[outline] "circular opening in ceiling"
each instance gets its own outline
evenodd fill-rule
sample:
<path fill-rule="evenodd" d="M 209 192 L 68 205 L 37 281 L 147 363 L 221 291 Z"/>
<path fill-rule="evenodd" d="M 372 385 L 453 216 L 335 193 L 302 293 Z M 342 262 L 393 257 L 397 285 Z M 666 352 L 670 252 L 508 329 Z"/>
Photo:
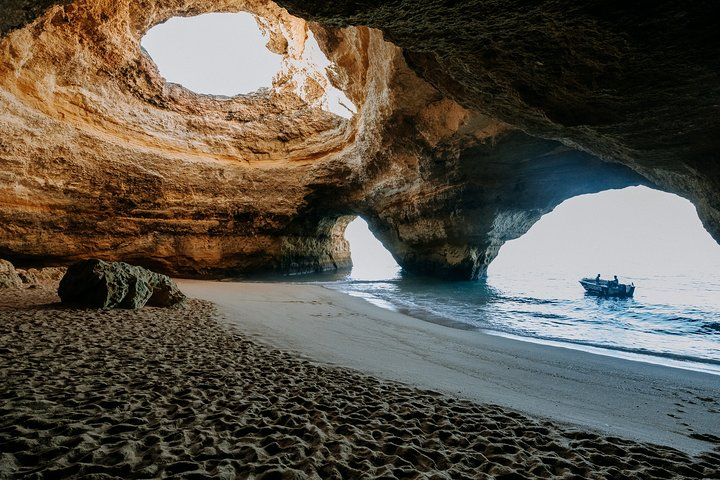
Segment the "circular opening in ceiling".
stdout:
<path fill-rule="evenodd" d="M 274 75 L 282 68 L 282 56 L 272 52 L 265 47 L 267 40 L 259 28 L 254 16 L 248 13 L 212 13 L 191 17 L 175 17 L 150 29 L 142 39 L 142 47 L 155 62 L 161 74 L 168 82 L 177 83 L 197 93 L 227 96 L 249 93 L 265 88 L 271 88 Z"/>

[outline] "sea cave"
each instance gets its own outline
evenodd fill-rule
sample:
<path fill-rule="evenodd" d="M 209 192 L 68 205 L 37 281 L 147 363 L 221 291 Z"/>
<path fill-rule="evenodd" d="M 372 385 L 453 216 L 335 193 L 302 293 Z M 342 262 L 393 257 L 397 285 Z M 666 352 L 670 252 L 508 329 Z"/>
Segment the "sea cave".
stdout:
<path fill-rule="evenodd" d="M 687 359 L 671 350 L 663 367 L 636 361 L 644 346 L 611 361 L 594 352 L 486 335 L 428 313 L 422 326 L 411 322 L 412 307 L 375 312 L 355 298 L 331 293 L 316 285 L 246 283 L 238 292 L 231 282 L 206 282 L 347 271 L 353 264 L 345 229 L 360 218 L 391 256 L 390 269 L 405 279 L 392 287 L 427 288 L 459 295 L 478 295 L 497 255 L 564 202 L 609 190 L 650 189 L 691 201 L 704 230 L 720 243 L 720 51 L 714 3 L 543 0 L 529 5 L 502 0 L 482 1 L 117 0 L 9 0 L 0 6 L 0 288 L 0 312 L 6 332 L 0 332 L 0 375 L 6 382 L 0 397 L 0 476 L 70 477 L 97 474 L 117 478 L 495 478 L 716 478 L 720 440 L 719 360 L 711 358 L 712 372 L 666 373 Z M 243 16 L 211 53 L 230 73 L 199 65 L 189 69 L 225 82 L 216 91 L 176 76 L 154 53 L 163 28 L 232 15 Z M 67 266 L 118 268 L 103 279 L 143 297 L 83 311 L 60 305 L 56 287 Z M 241 85 L 260 70 L 260 57 L 240 57 L 237 29 L 257 29 L 255 51 L 264 54 L 270 73 Z M 181 32 L 162 47 L 182 64 L 199 42 Z M 720 326 L 709 317 L 717 303 L 704 303 L 701 345 L 714 345 Z M 627 313 L 633 305 L 594 303 L 593 310 Z M 158 296 L 184 301 L 192 298 L 162 312 Z M 545 311 L 542 322 L 561 324 Z M 511 312 L 523 324 L 521 305 Z"/>

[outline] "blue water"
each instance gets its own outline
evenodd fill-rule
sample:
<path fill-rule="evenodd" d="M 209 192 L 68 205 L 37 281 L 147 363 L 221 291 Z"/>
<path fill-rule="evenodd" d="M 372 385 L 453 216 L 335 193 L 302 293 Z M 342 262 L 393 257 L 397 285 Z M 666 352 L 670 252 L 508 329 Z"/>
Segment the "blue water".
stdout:
<path fill-rule="evenodd" d="M 367 229 L 367 225 L 359 218 L 348 226 L 345 237 L 350 241 L 355 266 L 351 273 L 327 278 L 326 286 L 363 298 L 382 307 L 401 311 L 422 320 L 432 321 L 456 328 L 472 329 L 640 360 L 720 373 L 720 247 L 703 228 L 691 203 L 679 197 L 641 186 L 572 198 L 541 219 L 522 237 L 504 244 L 483 281 L 449 283 L 431 279 L 402 275 L 397 264 Z M 609 279 L 616 273 L 622 282 L 636 284 L 635 297 L 628 299 L 601 298 L 587 295 L 577 281 L 583 277 L 593 277 L 598 273 Z"/>
<path fill-rule="evenodd" d="M 447 282 L 402 274 L 394 259 L 371 234 L 365 222 L 358 218 L 347 227 L 346 237 L 351 244 L 354 267 L 350 273 L 323 276 L 293 277 L 295 281 L 320 282 L 333 289 L 364 298 L 378 306 L 403 312 L 419 319 L 462 329 L 474 329 L 536 342 L 548 343 L 644 361 L 720 373 L 720 247 L 703 228 L 691 203 L 676 196 L 642 187 L 633 187 L 577 197 L 566 201 L 540 220 L 523 237 L 505 243 L 491 265 L 486 280 L 471 282 Z M 583 277 L 594 277 L 599 272 L 607 279 L 617 273 L 622 283 L 635 283 L 634 299 L 601 298 L 587 295 L 577 281 Z"/>
<path fill-rule="evenodd" d="M 323 283 L 330 288 L 363 298 L 379 306 L 403 312 L 419 319 L 444 324 L 453 328 L 474 329 L 519 337 L 532 341 L 552 341 L 576 348 L 600 348 L 609 354 L 642 354 L 645 361 L 665 363 L 669 360 L 700 363 L 696 369 L 720 372 L 720 283 L 717 278 L 698 278 L 687 276 L 621 277 L 622 282 L 634 282 L 637 288 L 634 299 L 603 298 L 586 295 L 574 274 L 551 276 L 542 273 L 525 272 L 521 275 L 505 274 L 490 275 L 486 280 L 474 282 L 440 282 L 436 280 L 402 275 L 398 273 L 390 279 L 362 279 L 349 275 Z"/>

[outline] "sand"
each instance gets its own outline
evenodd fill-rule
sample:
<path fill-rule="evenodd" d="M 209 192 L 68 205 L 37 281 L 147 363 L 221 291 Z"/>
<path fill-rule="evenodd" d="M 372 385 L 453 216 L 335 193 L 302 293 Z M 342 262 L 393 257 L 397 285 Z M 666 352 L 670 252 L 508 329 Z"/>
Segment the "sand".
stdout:
<path fill-rule="evenodd" d="M 228 283 L 181 281 L 182 289 L 188 294 L 215 302 L 227 320 L 260 341 L 323 362 L 357 369 L 373 375 L 443 392 L 482 403 L 493 403 L 532 415 L 599 431 L 605 434 L 673 446 L 691 454 L 714 448 L 720 441 L 720 376 L 631 361 L 574 350 L 537 344 L 439 325 L 376 307 L 368 302 L 317 285 L 266 283 Z M 714 439 L 709 444 L 698 438 Z"/>
<path fill-rule="evenodd" d="M 631 441 L 528 416 L 509 408 L 484 404 L 367 375 L 356 370 L 319 363 L 294 353 L 267 346 L 271 339 L 285 338 L 269 326 L 264 340 L 239 326 L 250 316 L 266 322 L 279 316 L 322 321 L 322 330 L 342 330 L 335 315 L 355 314 L 353 321 L 362 321 L 366 306 L 346 310 L 345 296 L 316 287 L 300 289 L 299 298 L 285 295 L 297 286 L 262 286 L 268 297 L 257 297 L 256 286 L 226 284 L 183 284 L 183 291 L 219 292 L 226 304 L 216 307 L 204 300 L 191 300 L 184 308 L 98 311 L 63 308 L 51 289 L 3 290 L 0 294 L 0 478 L 405 478 L 718 478 L 719 451 L 708 451 L 694 456 L 669 447 Z M 389 322 L 386 333 L 394 336 L 402 328 Z M 398 349 L 414 348 L 397 344 Z"/>

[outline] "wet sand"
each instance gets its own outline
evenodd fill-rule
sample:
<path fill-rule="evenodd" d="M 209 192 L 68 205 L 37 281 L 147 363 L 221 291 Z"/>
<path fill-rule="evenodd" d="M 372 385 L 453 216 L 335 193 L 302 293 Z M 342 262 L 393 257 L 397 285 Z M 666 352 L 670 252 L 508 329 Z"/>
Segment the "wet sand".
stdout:
<path fill-rule="evenodd" d="M 218 309 L 206 301 L 192 300 L 181 309 L 146 308 L 139 311 L 65 309 L 50 289 L 0 291 L 0 478 L 409 478 L 457 479 L 477 478 L 717 478 L 720 453 L 705 441 L 708 451 L 694 456 L 673 448 L 620 439 L 587 428 L 562 426 L 544 419 L 529 417 L 510 408 L 488 405 L 372 376 L 350 369 L 310 360 L 298 345 L 279 349 L 267 345 L 284 337 L 278 317 L 289 317 L 292 323 L 313 320 L 321 323 L 295 325 L 322 344 L 327 331 L 344 335 L 342 317 L 362 326 L 366 314 L 382 323 L 385 311 L 320 287 L 182 282 L 181 288 L 192 295 L 222 296 Z M 411 354 L 415 346 L 400 343 L 405 325 L 389 322 L 384 333 L 394 337 L 395 350 Z M 388 368 L 402 377 L 405 371 L 417 368 L 411 355 L 404 367 Z M 357 351 L 370 347 L 359 338 L 349 341 Z M 264 337 L 254 330 L 266 324 Z M 709 405 L 717 399 L 694 399 Z M 377 327 L 372 323 L 365 328 L 372 333 Z M 436 352 L 429 350 L 421 355 L 429 358 Z M 392 357 L 375 359 L 380 364 Z"/>

